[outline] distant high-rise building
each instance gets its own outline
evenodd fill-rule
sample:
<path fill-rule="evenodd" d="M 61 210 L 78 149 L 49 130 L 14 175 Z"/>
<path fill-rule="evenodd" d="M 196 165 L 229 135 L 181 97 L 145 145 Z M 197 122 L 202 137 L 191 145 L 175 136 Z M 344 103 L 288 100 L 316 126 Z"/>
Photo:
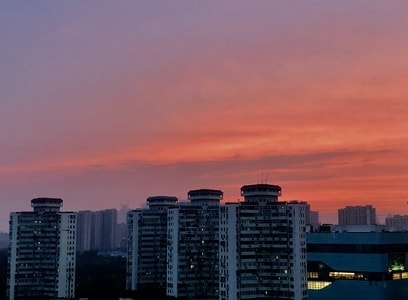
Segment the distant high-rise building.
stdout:
<path fill-rule="evenodd" d="M 219 272 L 220 276 L 219 280 L 220 300 L 269 299 L 307 300 L 306 259 L 306 203 L 297 201 L 289 202 L 278 202 L 278 198 L 281 194 L 281 187 L 267 184 L 254 184 L 241 187 L 241 193 L 244 198 L 244 202 L 236 203 L 228 203 L 221 207 L 220 220 Z"/>
<path fill-rule="evenodd" d="M 219 299 L 219 212 L 220 202 L 223 197 L 223 192 L 219 190 L 207 189 L 189 190 L 188 195 L 189 203 L 182 204 L 177 207 L 168 209 L 167 277 L 167 295 L 182 299 Z"/>
<path fill-rule="evenodd" d="M 376 212 L 375 208 L 370 205 L 364 206 L 347 206 L 344 208 L 338 210 L 338 221 L 339 225 L 343 226 L 348 225 L 373 225 L 377 223 L 376 218 Z"/>
<path fill-rule="evenodd" d="M 86 251 L 88 251 L 92 249 L 91 245 L 92 233 L 92 212 L 88 210 L 86 211 L 81 211 L 77 212 L 77 232 L 76 237 L 77 243 L 77 251 L 81 252 Z"/>
<path fill-rule="evenodd" d="M 117 209 L 105 209 L 107 210 L 93 211 L 79 211 L 78 214 L 77 239 L 78 240 L 77 249 L 78 252 L 93 250 L 103 250 L 107 251 L 112 250 L 118 247 L 118 241 L 116 237 L 118 228 L 117 227 Z"/>
<path fill-rule="evenodd" d="M 318 228 L 320 225 L 319 216 L 319 212 L 317 211 L 310 211 L 310 218 L 309 222 L 311 223 L 308 223 L 314 227 Z"/>
<path fill-rule="evenodd" d="M 172 207 L 176 207 L 178 198 L 170 196 L 155 196 L 147 198 L 148 209 L 129 210 L 127 220 L 128 243 L 127 250 L 127 263 L 126 286 L 127 290 L 140 291 L 152 289 L 160 290 L 164 296 L 166 292 L 167 264 L 167 210 Z"/>
<path fill-rule="evenodd" d="M 8 296 L 10 300 L 19 299 L 40 299 L 73 298 L 75 289 L 75 278 L 76 242 L 75 238 L 76 224 L 76 214 L 72 212 L 61 212 L 60 208 L 64 202 L 60 199 L 54 198 L 37 198 L 30 201 L 34 211 L 15 212 L 11 213 L 9 234 L 10 238 L 8 284 Z"/>
<path fill-rule="evenodd" d="M 101 211 L 102 215 L 102 222 L 101 241 L 101 245 L 100 249 L 105 250 L 110 250 L 114 249 L 118 247 L 117 242 L 116 236 L 117 232 L 117 215 L 118 213 L 116 209 L 106 209 Z"/>
<path fill-rule="evenodd" d="M 127 214 L 130 210 L 128 206 L 123 204 L 122 204 L 118 212 L 118 224 L 126 224 L 127 218 Z"/>
<path fill-rule="evenodd" d="M 126 223 L 119 223 L 118 225 L 117 223 L 116 238 L 116 244 L 117 244 L 119 248 L 124 249 L 127 247 L 127 227 Z"/>
<path fill-rule="evenodd" d="M 306 224 L 309 228 L 308 229 L 309 231 L 313 231 L 318 230 L 320 226 L 319 217 L 319 213 L 316 211 L 312 211 L 310 206 L 308 203 L 306 206 Z"/>
<path fill-rule="evenodd" d="M 386 229 L 390 231 L 408 231 L 408 215 L 393 215 L 395 216 L 388 217 L 385 219 L 386 225 Z"/>
<path fill-rule="evenodd" d="M 90 237 L 91 239 L 90 243 L 91 247 L 90 250 L 102 250 L 103 229 L 103 221 L 102 219 L 103 215 L 102 211 L 93 211 L 91 214 L 91 228 L 90 226 L 91 233 Z M 78 234 L 82 234 L 82 229 L 78 227 Z"/>

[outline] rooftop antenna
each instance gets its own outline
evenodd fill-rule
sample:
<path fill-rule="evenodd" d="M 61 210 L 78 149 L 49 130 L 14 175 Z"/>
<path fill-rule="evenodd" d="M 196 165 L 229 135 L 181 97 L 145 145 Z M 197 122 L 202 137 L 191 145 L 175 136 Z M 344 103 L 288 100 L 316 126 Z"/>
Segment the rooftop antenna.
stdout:
<path fill-rule="evenodd" d="M 261 184 L 265 184 L 268 183 L 269 179 L 269 173 L 266 173 L 266 175 L 263 173 L 261 173 Z"/>

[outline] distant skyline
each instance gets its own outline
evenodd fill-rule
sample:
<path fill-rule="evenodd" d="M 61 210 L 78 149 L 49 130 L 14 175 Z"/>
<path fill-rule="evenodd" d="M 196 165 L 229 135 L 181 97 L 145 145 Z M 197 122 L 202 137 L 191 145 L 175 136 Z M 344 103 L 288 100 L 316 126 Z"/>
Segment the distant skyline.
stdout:
<path fill-rule="evenodd" d="M 322 222 L 337 221 L 337 209 L 349 205 L 373 205 L 382 220 L 387 214 L 408 214 L 408 25 L 406 1 L 330 1 L 325 0 L 286 2 L 262 1 L 180 1 L 162 2 L 140 1 L 38 1 L 33 2 L 9 1 L 0 4 L 0 231 L 7 231 L 10 211 L 30 210 L 30 199 L 38 197 L 58 197 L 64 200 L 63 210 L 119 208 L 122 203 L 134 208 L 142 207 L 149 196 L 168 195 L 186 199 L 189 189 L 210 188 L 223 190 L 225 202 L 240 199 L 241 185 L 263 182 L 280 185 L 283 193 L 281 200 L 305 200 L 319 213 Z"/>

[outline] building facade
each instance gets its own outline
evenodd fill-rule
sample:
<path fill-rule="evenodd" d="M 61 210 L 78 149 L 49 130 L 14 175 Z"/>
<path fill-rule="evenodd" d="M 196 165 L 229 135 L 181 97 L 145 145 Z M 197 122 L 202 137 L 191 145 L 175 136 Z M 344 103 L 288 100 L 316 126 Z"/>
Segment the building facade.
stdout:
<path fill-rule="evenodd" d="M 408 232 L 347 232 L 323 232 L 307 233 L 308 280 L 309 300 L 341 300 L 348 299 L 371 300 L 393 300 L 406 299 L 408 294 Z"/>
<path fill-rule="evenodd" d="M 278 198 L 281 194 L 281 187 L 274 185 L 264 184 L 245 185 L 241 189 L 241 194 L 244 198 L 244 202 L 236 203 L 228 203 L 221 208 L 220 216 L 219 277 L 220 300 L 265 299 L 294 299 L 299 300 L 307 299 L 306 256 L 306 214 L 307 204 L 303 202 L 278 202 Z"/>
<path fill-rule="evenodd" d="M 72 212 L 60 212 L 63 200 L 55 198 L 38 198 L 31 200 L 33 211 L 10 213 L 10 227 L 9 231 L 10 239 L 8 277 L 8 299 L 27 299 L 31 297 L 47 299 L 52 298 L 74 298 L 75 288 L 76 234 L 76 214 Z"/>
<path fill-rule="evenodd" d="M 138 291 L 148 290 L 153 288 L 162 291 L 162 295 L 166 293 L 167 266 L 167 209 L 177 206 L 178 198 L 169 196 L 156 196 L 147 198 L 148 209 L 133 210 L 128 212 L 127 221 L 127 232 L 128 236 L 127 240 L 128 244 L 127 249 L 127 263 L 126 286 L 127 290 Z"/>
<path fill-rule="evenodd" d="M 338 224 L 342 226 L 349 225 L 374 225 L 377 223 L 376 218 L 376 209 L 371 205 L 364 206 L 347 206 L 344 208 L 338 210 Z"/>
<path fill-rule="evenodd" d="M 223 197 L 223 192 L 219 190 L 205 189 L 193 190 L 188 192 L 188 203 L 181 204 L 177 207 L 168 209 L 167 276 L 167 295 L 183 299 L 219 299 L 219 214 L 220 202 Z"/>

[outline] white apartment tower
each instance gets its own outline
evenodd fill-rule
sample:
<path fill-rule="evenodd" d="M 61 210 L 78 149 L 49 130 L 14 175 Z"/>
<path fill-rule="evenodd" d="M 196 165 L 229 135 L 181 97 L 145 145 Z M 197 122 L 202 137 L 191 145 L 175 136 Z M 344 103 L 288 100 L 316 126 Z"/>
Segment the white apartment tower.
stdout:
<path fill-rule="evenodd" d="M 56 198 L 37 198 L 30 201 L 33 211 L 21 212 L 14 212 L 10 214 L 10 225 L 9 232 L 10 236 L 8 282 L 8 296 L 10 300 L 18 299 L 41 298 L 74 298 L 75 283 L 76 213 L 72 212 L 60 212 L 64 200 Z"/>
<path fill-rule="evenodd" d="M 303 300 L 307 299 L 307 278 L 306 239 L 305 235 L 306 225 L 306 203 L 297 201 L 287 202 L 278 202 L 278 198 L 281 194 L 281 186 L 266 184 L 254 184 L 241 187 L 241 194 L 244 198 L 244 202 L 236 203 L 228 203 L 220 208 L 219 284 L 219 300 L 239 300 L 250 299 Z"/>
<path fill-rule="evenodd" d="M 169 208 L 168 213 L 167 274 L 167 295 L 182 299 L 192 300 L 199 299 L 219 299 L 219 214 L 220 202 L 223 197 L 223 192 L 219 190 L 208 189 L 190 190 L 188 196 L 189 203 L 180 204 L 177 208 Z"/>
<path fill-rule="evenodd" d="M 152 289 L 156 289 L 165 295 L 166 291 L 167 266 L 167 209 L 177 206 L 178 198 L 170 196 L 155 196 L 147 198 L 148 208 L 129 211 L 127 215 L 127 252 L 127 265 L 126 286 L 127 290 L 140 291 Z"/>

